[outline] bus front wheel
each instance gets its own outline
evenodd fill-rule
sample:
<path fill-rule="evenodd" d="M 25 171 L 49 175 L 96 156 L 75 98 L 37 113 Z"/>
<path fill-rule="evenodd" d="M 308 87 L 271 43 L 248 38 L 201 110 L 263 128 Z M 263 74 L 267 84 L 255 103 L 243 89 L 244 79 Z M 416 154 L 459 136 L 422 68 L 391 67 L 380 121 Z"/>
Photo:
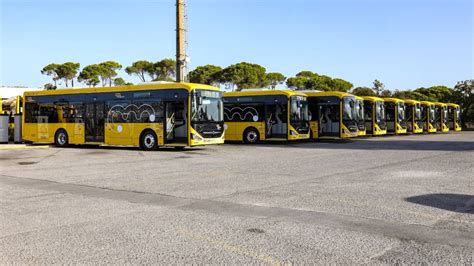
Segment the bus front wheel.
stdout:
<path fill-rule="evenodd" d="M 59 147 L 66 147 L 68 144 L 68 136 L 66 131 L 62 129 L 61 129 L 57 131 L 55 135 L 55 145 Z"/>
<path fill-rule="evenodd" d="M 243 138 L 245 143 L 250 144 L 254 144 L 258 142 L 259 140 L 259 131 L 254 128 L 249 128 L 245 130 Z"/>
<path fill-rule="evenodd" d="M 144 150 L 149 151 L 156 150 L 158 147 L 158 140 L 156 135 L 153 131 L 149 130 L 142 133 L 140 140 L 140 147 Z"/>

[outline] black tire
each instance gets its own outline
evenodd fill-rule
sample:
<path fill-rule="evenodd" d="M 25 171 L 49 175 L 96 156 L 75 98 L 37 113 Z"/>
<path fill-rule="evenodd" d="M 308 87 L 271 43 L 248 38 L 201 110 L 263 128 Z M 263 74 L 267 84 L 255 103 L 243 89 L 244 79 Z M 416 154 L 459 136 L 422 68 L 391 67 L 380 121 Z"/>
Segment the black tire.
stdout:
<path fill-rule="evenodd" d="M 57 147 L 67 147 L 69 144 L 68 136 L 67 132 L 63 129 L 61 129 L 57 131 L 55 135 L 55 142 L 54 142 Z"/>
<path fill-rule="evenodd" d="M 243 139 L 246 144 L 255 144 L 259 142 L 259 133 L 257 129 L 253 128 L 249 128 L 244 131 Z"/>
<path fill-rule="evenodd" d="M 142 150 L 149 151 L 156 150 L 158 147 L 158 139 L 155 133 L 151 130 L 147 130 L 142 133 L 140 139 L 140 147 Z"/>

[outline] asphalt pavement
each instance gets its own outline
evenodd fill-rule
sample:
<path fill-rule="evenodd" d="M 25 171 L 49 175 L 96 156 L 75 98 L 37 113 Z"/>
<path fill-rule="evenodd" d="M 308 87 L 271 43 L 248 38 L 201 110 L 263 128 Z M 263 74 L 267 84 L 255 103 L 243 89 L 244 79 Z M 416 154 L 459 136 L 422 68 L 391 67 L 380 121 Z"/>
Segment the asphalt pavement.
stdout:
<path fill-rule="evenodd" d="M 0 264 L 104 263 L 161 264 L 249 264 L 253 263 L 274 264 L 391 264 L 400 263 L 473 264 L 474 242 L 474 132 L 442 134 L 376 137 L 345 141 L 260 144 L 256 145 L 230 144 L 186 149 L 182 152 L 164 148 L 154 152 L 145 152 L 132 148 L 102 147 L 72 147 L 63 149 L 44 146 L 0 146 Z"/>

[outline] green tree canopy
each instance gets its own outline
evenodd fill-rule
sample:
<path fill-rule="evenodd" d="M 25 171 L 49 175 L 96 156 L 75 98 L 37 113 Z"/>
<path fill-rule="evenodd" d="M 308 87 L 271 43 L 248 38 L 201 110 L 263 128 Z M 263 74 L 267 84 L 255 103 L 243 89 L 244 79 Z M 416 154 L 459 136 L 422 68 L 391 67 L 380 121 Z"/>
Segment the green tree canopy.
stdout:
<path fill-rule="evenodd" d="M 59 65 L 57 71 L 59 79 L 60 78 L 64 80 L 67 88 L 68 86 L 68 82 L 70 79 L 71 83 L 71 87 L 74 87 L 74 79 L 79 71 L 80 65 L 79 63 L 67 62 L 66 63 Z"/>
<path fill-rule="evenodd" d="M 218 85 L 219 81 L 219 76 L 222 69 L 221 67 L 213 65 L 204 65 L 206 66 L 201 66 L 197 67 L 194 71 L 189 72 L 189 78 L 190 82 L 195 83 L 211 85 Z"/>
<path fill-rule="evenodd" d="M 324 75 L 320 75 L 316 73 L 309 71 L 303 71 L 298 73 L 295 77 L 288 78 L 287 82 L 287 86 L 292 89 L 297 90 L 309 90 L 332 91 L 341 91 L 346 92 L 350 90 L 353 86 L 353 84 L 345 80 L 338 78 L 332 78 L 328 76 Z"/>
<path fill-rule="evenodd" d="M 101 74 L 102 70 L 102 66 L 101 68 L 98 64 L 92 64 L 94 65 L 89 65 L 83 68 L 78 77 L 78 81 L 80 82 L 84 82 L 86 85 L 95 87 L 96 86 L 101 82 L 99 78 Z"/>
<path fill-rule="evenodd" d="M 147 74 L 149 70 L 153 68 L 153 63 L 150 62 L 145 60 L 141 60 L 133 63 L 132 64 L 132 65 L 125 68 L 125 72 L 130 75 L 135 75 L 139 77 L 142 82 L 146 82 L 146 74 Z"/>
<path fill-rule="evenodd" d="M 466 81 L 461 81 L 457 83 L 453 90 L 453 92 L 451 96 L 452 98 L 451 102 L 459 104 L 461 107 L 461 121 L 464 127 L 466 127 L 468 123 L 474 123 L 474 80 L 464 80 Z"/>
<path fill-rule="evenodd" d="M 389 89 L 385 89 L 381 91 L 379 96 L 382 97 L 386 98 L 391 97 L 392 97 L 392 91 L 388 90 Z"/>
<path fill-rule="evenodd" d="M 172 59 L 164 59 L 162 60 L 152 64 L 146 71 L 153 81 L 174 81 L 176 72 L 176 61 Z"/>
<path fill-rule="evenodd" d="M 113 82 L 114 82 L 114 86 L 122 86 L 126 85 L 126 81 L 123 78 L 119 77 L 117 78 L 115 78 Z"/>
<path fill-rule="evenodd" d="M 366 87 L 358 87 L 354 89 L 353 89 L 351 93 L 357 96 L 376 96 L 375 91 L 374 93 L 373 89 Z"/>
<path fill-rule="evenodd" d="M 218 79 L 220 83 L 225 85 L 229 89 L 233 90 L 235 87 L 239 90 L 254 88 L 262 88 L 268 86 L 268 81 L 266 75 L 266 69 L 258 64 L 253 64 L 245 62 L 243 62 L 236 64 L 232 65 L 222 70 L 220 74 Z"/>
<path fill-rule="evenodd" d="M 426 96 L 431 101 L 449 102 L 453 93 L 453 90 L 446 86 L 431 86 L 433 87 L 426 88 L 422 87 L 415 90 L 413 91 L 419 93 Z"/>
<path fill-rule="evenodd" d="M 111 85 L 112 87 L 113 78 L 117 76 L 118 75 L 117 71 L 121 69 L 122 65 L 114 61 L 107 61 L 98 64 L 99 68 L 99 78 L 100 76 L 102 82 L 102 86 L 106 86 L 108 83 L 110 87 Z"/>
<path fill-rule="evenodd" d="M 271 89 L 275 90 L 277 86 L 284 83 L 286 79 L 286 77 L 282 74 L 277 72 L 267 73 L 267 79 Z"/>
<path fill-rule="evenodd" d="M 377 96 L 383 96 L 383 92 L 385 89 L 385 85 L 380 81 L 376 79 L 373 83 L 373 88 L 372 88 L 375 92 Z M 385 92 L 385 96 L 386 95 L 389 93 Z"/>
<path fill-rule="evenodd" d="M 408 99 L 422 101 L 430 101 L 430 99 L 426 96 L 418 92 L 407 90 L 403 91 L 397 90 L 392 94 L 392 97 L 402 99 Z"/>
<path fill-rule="evenodd" d="M 57 88 L 56 86 L 50 83 L 46 83 L 45 85 L 44 83 L 44 90 L 56 90 Z"/>
<path fill-rule="evenodd" d="M 41 71 L 41 72 L 43 75 L 47 75 L 52 77 L 54 83 L 54 87 L 57 87 L 57 80 L 59 80 L 58 70 L 60 65 L 58 64 L 53 63 L 46 65 Z"/>

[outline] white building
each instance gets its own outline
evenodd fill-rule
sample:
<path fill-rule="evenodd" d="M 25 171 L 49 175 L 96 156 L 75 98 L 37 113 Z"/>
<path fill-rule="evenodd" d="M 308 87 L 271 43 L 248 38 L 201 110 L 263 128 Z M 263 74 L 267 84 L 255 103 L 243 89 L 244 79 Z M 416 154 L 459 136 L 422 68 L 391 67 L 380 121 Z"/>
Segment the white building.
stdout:
<path fill-rule="evenodd" d="M 24 95 L 22 94 L 26 91 L 33 91 L 44 90 L 41 88 L 31 88 L 19 86 L 0 86 L 0 99 L 9 99 L 7 98 L 15 97 L 19 95 Z"/>

